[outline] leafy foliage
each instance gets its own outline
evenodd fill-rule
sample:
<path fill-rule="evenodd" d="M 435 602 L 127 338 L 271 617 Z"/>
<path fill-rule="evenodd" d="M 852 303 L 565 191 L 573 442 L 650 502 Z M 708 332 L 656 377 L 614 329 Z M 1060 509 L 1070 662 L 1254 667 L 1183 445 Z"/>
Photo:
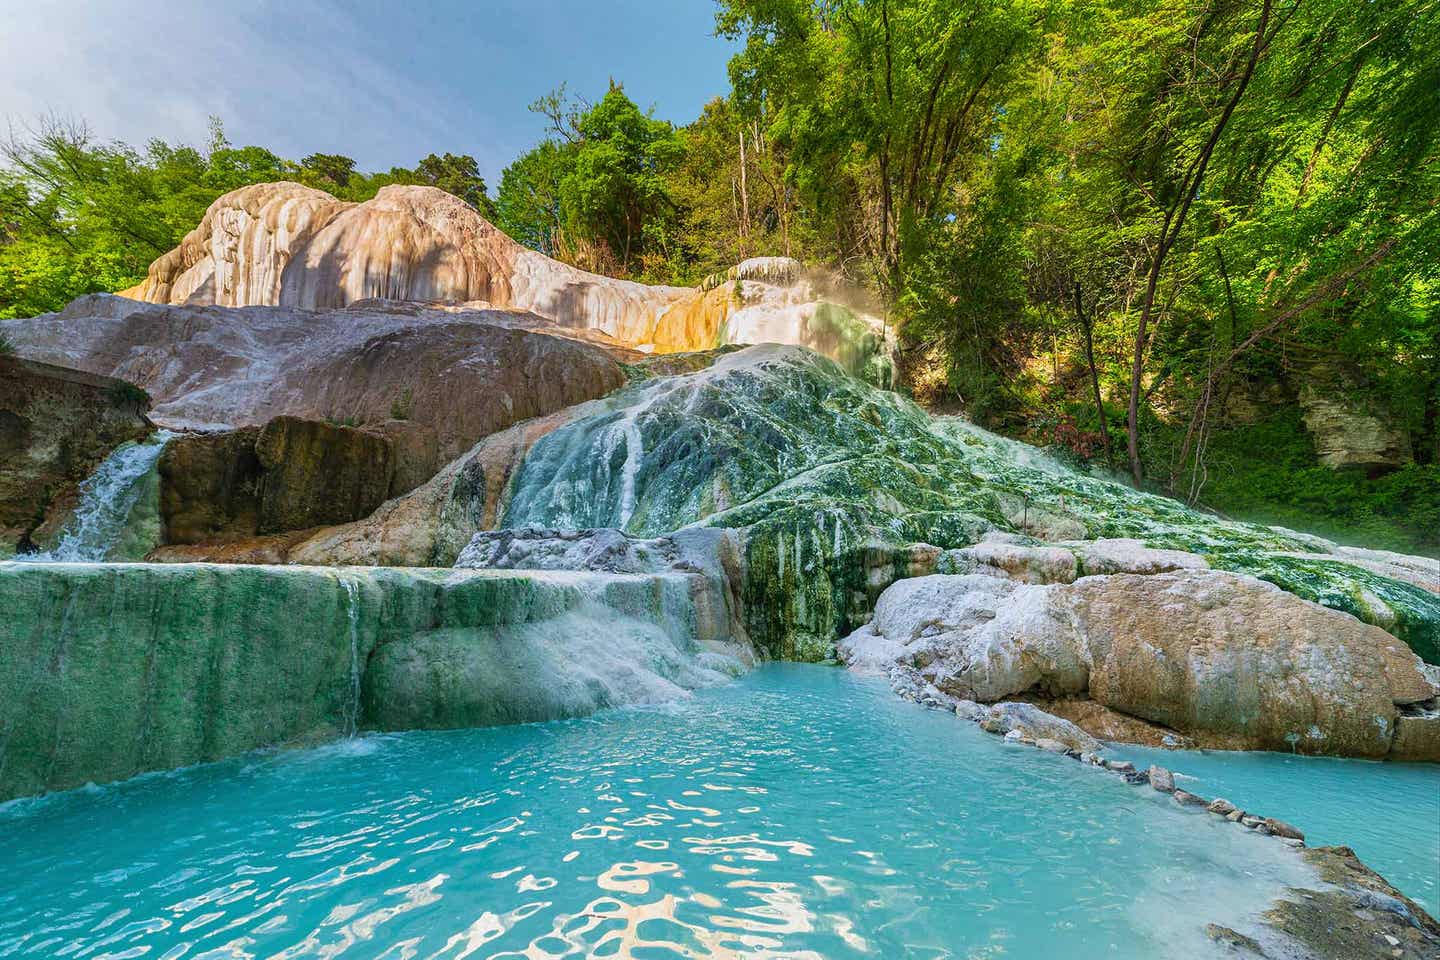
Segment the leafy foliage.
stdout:
<path fill-rule="evenodd" d="M 645 277 L 666 261 L 675 238 L 678 210 L 665 178 L 677 166 L 685 146 L 671 125 L 642 112 L 618 85 L 613 85 L 596 105 L 569 103 L 562 88 L 534 103 L 531 109 L 550 118 L 550 137 L 503 171 L 497 207 L 498 225 L 555 256 L 594 271 Z"/>

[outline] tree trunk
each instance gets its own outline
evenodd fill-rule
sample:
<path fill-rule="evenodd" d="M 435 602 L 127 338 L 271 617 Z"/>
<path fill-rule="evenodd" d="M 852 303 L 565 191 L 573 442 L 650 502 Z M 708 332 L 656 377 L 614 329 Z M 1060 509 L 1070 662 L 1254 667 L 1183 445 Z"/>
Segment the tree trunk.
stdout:
<path fill-rule="evenodd" d="M 739 179 L 741 211 L 742 256 L 749 256 L 750 216 L 748 193 L 747 162 L 746 156 L 745 133 L 742 127 L 739 133 Z"/>
<path fill-rule="evenodd" d="M 1127 451 L 1134 485 L 1138 488 L 1144 481 L 1138 441 L 1139 410 L 1144 370 L 1144 357 L 1149 329 L 1155 306 L 1155 295 L 1166 258 L 1179 238 L 1193 201 L 1203 182 L 1207 167 L 1222 134 L 1246 90 L 1260 58 L 1272 37 L 1266 36 L 1273 0 L 1263 0 L 1250 53 L 1235 88 L 1201 150 L 1182 179 L 1177 195 L 1178 202 L 1167 211 L 1147 274 L 1145 292 L 1135 338 L 1127 415 Z"/>
<path fill-rule="evenodd" d="M 1093 350 L 1092 321 L 1084 312 L 1080 284 L 1076 282 L 1074 288 L 1074 303 L 1076 315 L 1083 335 L 1084 352 L 1090 375 L 1097 417 L 1098 428 L 1101 436 L 1107 464 L 1114 467 L 1114 457 L 1108 430 L 1108 423 L 1104 408 L 1097 368 Z"/>

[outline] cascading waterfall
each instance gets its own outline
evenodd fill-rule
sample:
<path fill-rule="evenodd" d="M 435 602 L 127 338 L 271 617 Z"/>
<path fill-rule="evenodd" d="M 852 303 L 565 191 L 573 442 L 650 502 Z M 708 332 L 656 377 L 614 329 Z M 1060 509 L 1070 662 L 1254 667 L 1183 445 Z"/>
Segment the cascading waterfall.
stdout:
<path fill-rule="evenodd" d="M 356 580 L 341 578 L 340 582 L 346 594 L 349 631 L 350 669 L 350 695 L 346 704 L 344 718 L 345 723 L 344 734 L 348 739 L 357 736 L 360 710 L 360 699 L 361 677 L 359 661 L 359 589 Z"/>
<path fill-rule="evenodd" d="M 176 434 L 167 430 L 160 430 L 146 441 L 122 445 L 103 461 L 94 473 L 81 484 L 79 502 L 71 518 L 65 525 L 59 541 L 52 550 L 20 556 L 15 559 L 33 562 L 96 562 L 106 560 L 122 533 L 144 489 L 144 479 L 156 465 L 168 442 Z"/>

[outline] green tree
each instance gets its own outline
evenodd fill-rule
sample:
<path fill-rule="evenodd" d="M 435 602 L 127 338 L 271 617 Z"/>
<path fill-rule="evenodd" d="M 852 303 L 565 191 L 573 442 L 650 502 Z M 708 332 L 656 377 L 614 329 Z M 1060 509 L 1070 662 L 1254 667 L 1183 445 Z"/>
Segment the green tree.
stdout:
<path fill-rule="evenodd" d="M 459 198 L 489 218 L 495 217 L 495 209 L 487 191 L 487 186 L 479 171 L 478 164 L 474 157 L 467 155 L 454 155 L 447 152 L 442 155 L 430 154 L 420 161 L 414 172 L 418 182 L 439 188 Z"/>
<path fill-rule="evenodd" d="M 355 161 L 351 158 L 342 155 L 315 153 L 307 156 L 300 161 L 299 169 L 302 174 L 319 185 L 343 189 L 350 186 L 352 179 L 355 175 Z"/>
<path fill-rule="evenodd" d="M 650 276 L 666 273 L 666 263 L 678 249 L 678 208 L 670 194 L 667 178 L 684 156 L 684 142 L 672 126 L 643 111 L 614 83 L 597 104 L 569 104 L 562 89 L 538 100 L 531 109 L 550 118 L 549 136 L 503 172 L 498 209 L 501 227 L 541 249 L 584 268 L 619 275 Z"/>

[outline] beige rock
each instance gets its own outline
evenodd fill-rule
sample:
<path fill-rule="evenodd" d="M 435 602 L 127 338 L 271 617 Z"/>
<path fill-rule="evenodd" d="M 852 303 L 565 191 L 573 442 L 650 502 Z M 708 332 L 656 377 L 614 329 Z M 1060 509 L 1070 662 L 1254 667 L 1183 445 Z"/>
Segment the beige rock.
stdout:
<path fill-rule="evenodd" d="M 1156 791 L 1171 793 L 1175 791 L 1173 776 L 1169 770 L 1159 766 L 1153 765 L 1148 769 L 1147 776 L 1150 784 Z"/>
<path fill-rule="evenodd" d="M 1082 636 L 1090 658 L 1089 695 L 1114 709 L 1185 732 L 1203 732 L 1244 736 L 1257 748 L 1357 756 L 1385 756 L 1395 729 L 1396 705 L 1429 692 L 1416 656 L 1400 641 L 1380 629 L 1296 597 L 1253 578 L 1212 571 L 1189 571 L 1151 576 L 1122 575 L 1078 580 L 1058 601 Z"/>
<path fill-rule="evenodd" d="M 977 544 L 954 552 L 959 559 L 974 564 L 976 572 L 1005 577 L 1024 583 L 1068 583 L 1073 581 L 1077 574 L 1076 556 L 1069 550 L 1058 547 L 1042 546 L 1029 546 L 988 539 Z"/>
<path fill-rule="evenodd" d="M 533 312 L 565 327 L 595 329 L 626 343 L 664 352 L 704 349 L 732 342 L 778 342 L 809 346 L 859 371 L 877 351 L 888 353 L 891 334 L 857 294 L 843 297 L 786 257 L 749 260 L 697 289 L 647 285 L 590 274 L 519 245 L 458 199 L 433 187 L 389 185 L 364 204 L 346 203 L 301 184 L 282 182 L 243 187 L 219 198 L 177 248 L 154 262 L 145 281 L 122 295 L 154 303 L 233 306 L 282 305 L 313 309 L 344 307 L 366 299 L 461 302 L 475 301 Z"/>
<path fill-rule="evenodd" d="M 1118 573 L 1153 574 L 1185 569 L 1207 569 L 1209 564 L 1203 557 L 1182 551 L 1150 548 L 1137 539 L 1118 538 L 1087 541 L 1072 541 L 1061 545 L 1075 552 L 1078 559 L 1080 575 L 1114 574 Z"/>
<path fill-rule="evenodd" d="M 1101 744 L 1074 724 L 1045 712 L 1032 704 L 1020 702 L 1002 702 L 991 706 L 980 722 L 982 729 L 1011 738 L 1037 743 L 1044 741 L 1061 745 L 1061 751 L 1068 750 L 1093 753 L 1103 749 Z"/>
<path fill-rule="evenodd" d="M 1317 365 L 1308 375 L 1301 389 L 1299 399 L 1304 424 L 1314 439 L 1319 460 L 1331 468 L 1356 467 L 1367 469 L 1395 468 L 1409 461 L 1411 454 L 1408 436 L 1399 425 L 1398 418 L 1378 416 L 1373 412 L 1356 407 L 1348 398 L 1350 384 L 1343 374 L 1323 365 Z"/>
<path fill-rule="evenodd" d="M 1394 738 L 1391 745 L 1390 758 L 1395 760 L 1416 761 L 1434 760 L 1440 757 L 1440 712 L 1433 711 L 1425 712 L 1404 712 L 1397 718 Z"/>
<path fill-rule="evenodd" d="M 927 681 L 951 696 L 990 701 L 1023 695 L 1057 703 L 1090 702 L 1195 739 L 1201 745 L 1374 757 L 1386 757 L 1396 732 L 1397 706 L 1426 700 L 1434 691 L 1417 658 L 1403 643 L 1382 630 L 1294 596 L 1260 580 L 1219 571 L 1184 570 L 1147 576 L 1131 574 L 1085 577 L 1071 584 L 1029 585 L 980 575 L 924 577 L 897 582 L 880 597 L 873 622 L 839 643 L 843 660 L 883 673 L 885 663 L 908 663 Z"/>

